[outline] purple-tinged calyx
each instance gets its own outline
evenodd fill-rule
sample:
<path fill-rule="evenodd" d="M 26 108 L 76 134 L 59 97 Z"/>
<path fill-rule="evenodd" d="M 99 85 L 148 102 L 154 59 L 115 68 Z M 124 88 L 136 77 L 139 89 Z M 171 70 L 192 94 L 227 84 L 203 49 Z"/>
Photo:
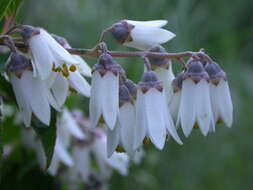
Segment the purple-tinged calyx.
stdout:
<path fill-rule="evenodd" d="M 7 71 L 10 72 L 14 72 L 16 76 L 20 78 L 22 74 L 25 70 L 31 70 L 32 72 L 32 66 L 30 60 L 26 58 L 26 57 L 21 54 L 17 52 L 13 53 L 12 53 L 10 57 L 10 61 L 7 67 Z"/>
<path fill-rule="evenodd" d="M 119 73 L 121 75 L 125 75 L 125 72 L 122 67 L 113 60 L 112 56 L 107 53 L 102 53 L 104 54 L 101 54 L 98 60 L 98 63 L 94 65 L 93 70 L 92 68 L 92 73 L 96 71 L 98 71 L 102 77 L 108 72 L 108 71 L 113 73 L 116 77 Z"/>
<path fill-rule="evenodd" d="M 148 71 L 144 73 L 141 80 L 138 85 L 141 89 L 143 93 L 145 93 L 151 88 L 155 88 L 159 91 L 162 92 L 163 88 L 162 81 L 159 81 L 157 76 L 155 72 L 151 71 Z"/>
<path fill-rule="evenodd" d="M 125 20 L 123 20 L 118 22 L 113 25 L 111 31 L 114 38 L 121 44 L 124 44 L 122 43 L 133 41 L 133 40 L 130 34 L 131 31 L 134 27 L 134 25 L 130 24 Z"/>
<path fill-rule="evenodd" d="M 213 63 L 211 64 L 207 64 L 205 67 L 205 69 L 209 76 L 210 80 L 210 82 L 214 84 L 214 85 L 218 85 L 221 79 L 227 80 L 226 74 L 217 63 Z"/>
<path fill-rule="evenodd" d="M 186 68 L 186 70 L 184 74 L 183 79 L 184 80 L 188 78 L 192 79 L 195 83 L 201 82 L 199 81 L 203 79 L 204 79 L 208 81 L 209 79 L 208 73 L 205 70 L 201 61 L 193 59 L 192 59 L 187 63 Z"/>
<path fill-rule="evenodd" d="M 171 60 L 167 58 L 163 58 L 149 57 L 148 59 L 151 65 L 151 69 L 154 70 L 158 67 L 162 67 L 163 68 L 168 69 L 171 63 Z M 166 52 L 165 48 L 161 47 L 163 46 L 157 45 L 152 47 L 148 50 L 151 52 L 163 53 L 167 53 Z"/>

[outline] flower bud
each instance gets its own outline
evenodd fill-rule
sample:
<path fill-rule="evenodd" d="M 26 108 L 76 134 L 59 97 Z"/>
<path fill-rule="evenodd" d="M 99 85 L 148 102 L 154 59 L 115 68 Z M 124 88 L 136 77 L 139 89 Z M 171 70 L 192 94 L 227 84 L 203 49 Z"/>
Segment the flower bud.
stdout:
<path fill-rule="evenodd" d="M 137 94 L 137 88 L 136 84 L 132 81 L 128 79 L 127 78 L 124 82 L 124 84 L 127 88 L 131 96 L 135 99 Z"/>

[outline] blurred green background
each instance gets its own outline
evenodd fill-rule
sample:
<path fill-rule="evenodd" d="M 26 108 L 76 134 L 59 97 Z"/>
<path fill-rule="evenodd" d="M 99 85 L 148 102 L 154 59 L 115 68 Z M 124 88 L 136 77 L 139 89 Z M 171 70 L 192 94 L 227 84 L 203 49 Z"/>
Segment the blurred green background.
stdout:
<path fill-rule="evenodd" d="M 128 177 L 123 177 L 115 173 L 109 184 L 109 189 L 115 190 L 136 189 L 142 189 L 203 190 L 222 190 L 226 189 L 235 190 L 241 189 L 246 190 L 253 189 L 253 115 L 252 111 L 253 103 L 253 53 L 253 0 L 141 0 L 45 0 L 41 1 L 25 0 L 20 13 L 19 23 L 27 24 L 44 27 L 49 31 L 67 38 L 73 47 L 91 48 L 96 45 L 101 31 L 115 22 L 125 18 L 135 20 L 168 19 L 168 24 L 165 28 L 173 32 L 177 35 L 175 39 L 164 45 L 169 52 L 190 50 L 197 51 L 203 47 L 209 55 L 222 66 L 227 73 L 230 84 L 234 106 L 234 125 L 230 130 L 223 125 L 218 125 L 215 133 L 203 138 L 199 131 L 195 129 L 189 138 L 184 138 L 181 132 L 180 133 L 184 143 L 181 147 L 172 140 L 168 141 L 163 151 L 159 151 L 151 145 L 145 147 L 146 153 L 141 164 L 131 166 Z M 20 149 L 20 161 L 14 159 L 8 162 L 14 164 L 5 166 L 6 173 L 2 174 L 3 187 L 10 189 L 56 189 L 57 182 L 34 167 L 27 165 L 34 161 L 25 159 L 33 156 L 23 155 Z M 125 59 L 119 58 L 118 62 L 125 68 L 129 77 L 136 82 L 140 79 L 143 67 L 141 59 Z M 87 113 L 88 99 L 73 95 L 68 101 L 69 106 L 74 108 L 79 107 Z M 109 37 L 106 41 L 110 50 L 130 50 L 117 44 Z M 85 59 L 91 66 L 97 61 L 93 59 Z M 19 129 L 8 122 L 9 128 Z M 177 62 L 174 67 L 176 73 L 179 69 Z M 12 185 L 17 182 L 19 187 Z"/>

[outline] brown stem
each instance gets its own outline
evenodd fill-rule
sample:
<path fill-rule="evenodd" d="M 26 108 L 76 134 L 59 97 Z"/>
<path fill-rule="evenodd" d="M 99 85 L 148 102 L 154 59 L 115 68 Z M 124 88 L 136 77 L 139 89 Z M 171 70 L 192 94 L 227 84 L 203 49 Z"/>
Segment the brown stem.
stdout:
<path fill-rule="evenodd" d="M 140 51 L 131 52 L 113 51 L 108 51 L 109 54 L 113 57 L 138 57 L 142 58 L 144 57 L 163 58 L 167 58 L 174 59 L 182 63 L 183 63 L 181 58 L 194 56 L 203 58 L 210 63 L 212 63 L 213 62 L 211 58 L 205 53 L 203 51 L 195 52 L 190 51 L 171 53 L 162 53 L 158 52 Z M 67 51 L 72 54 L 88 57 L 94 58 L 98 58 L 101 53 L 102 53 L 101 49 L 96 46 L 95 48 L 91 49 L 71 48 L 66 48 Z M 28 47 L 24 43 L 20 42 L 20 39 L 16 39 L 14 38 L 13 40 L 17 48 L 25 52 L 27 51 Z M 0 45 L 5 45 L 3 39 L 0 38 Z"/>

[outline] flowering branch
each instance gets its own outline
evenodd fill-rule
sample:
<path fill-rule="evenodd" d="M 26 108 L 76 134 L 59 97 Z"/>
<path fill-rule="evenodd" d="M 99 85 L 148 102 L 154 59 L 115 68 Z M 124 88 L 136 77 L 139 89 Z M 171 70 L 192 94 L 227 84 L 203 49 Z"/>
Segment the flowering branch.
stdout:
<path fill-rule="evenodd" d="M 144 57 L 161 58 L 165 58 L 174 59 L 179 62 L 179 63 L 184 64 L 184 62 L 181 58 L 188 57 L 192 57 L 201 58 L 205 59 L 208 63 L 212 63 L 213 62 L 211 58 L 205 53 L 201 50 L 197 52 L 189 51 L 170 53 L 166 52 L 166 53 L 153 52 L 145 51 L 125 52 L 121 51 L 108 51 L 107 53 L 111 55 L 113 57 L 138 57 L 142 58 Z M 95 46 L 96 47 L 91 49 L 73 48 L 66 48 L 67 51 L 72 54 L 77 55 L 83 56 L 85 57 L 98 58 L 102 52 L 103 51 L 99 48 L 99 44 Z M 9 36 L 5 35 L 1 35 L 0 38 L 0 45 L 6 45 L 5 40 L 8 36 L 8 39 L 12 39 L 16 47 L 21 50 L 27 52 L 28 46 L 22 42 L 21 42 L 19 38 L 12 38 Z"/>

